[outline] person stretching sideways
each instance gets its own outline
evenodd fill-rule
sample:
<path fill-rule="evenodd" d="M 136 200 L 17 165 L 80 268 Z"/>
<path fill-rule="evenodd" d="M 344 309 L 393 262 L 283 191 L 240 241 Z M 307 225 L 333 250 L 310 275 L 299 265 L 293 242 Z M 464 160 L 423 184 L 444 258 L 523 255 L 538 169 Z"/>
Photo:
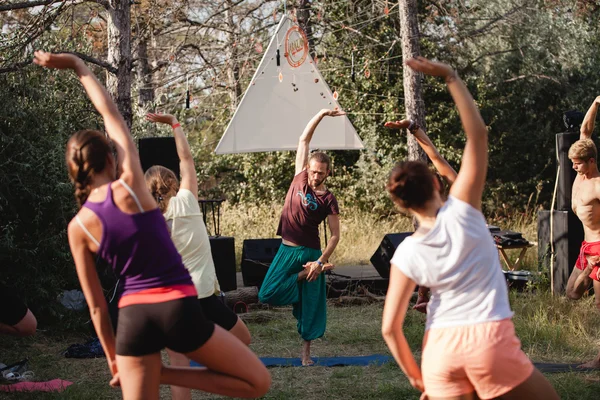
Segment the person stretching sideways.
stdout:
<path fill-rule="evenodd" d="M 109 95 L 81 59 L 71 54 L 54 54 L 36 50 L 34 63 L 48 68 L 67 69 L 74 71 L 103 120 L 107 134 L 116 147 L 117 157 L 113 157 L 111 145 L 103 133 L 92 130 L 77 131 L 67 142 L 65 158 L 70 178 L 75 186 L 75 196 L 80 209 L 68 226 L 68 238 L 79 280 L 90 311 L 92 321 L 104 351 L 112 376 L 111 385 L 120 386 L 124 399 L 159 400 L 159 384 L 188 387 L 222 395 L 253 398 L 263 396 L 270 387 L 270 376 L 262 362 L 235 336 L 206 319 L 198 302 L 196 289 L 170 237 L 163 215 L 146 187 L 138 153 L 126 123 Z M 94 253 L 109 263 L 120 280 L 123 290 L 120 300 L 117 333 L 113 332 L 107 306 L 95 267 Z M 168 348 L 202 364 L 205 368 L 164 367 L 159 354 L 163 348 Z M 117 162 L 121 171 L 117 177 Z"/>
<path fill-rule="evenodd" d="M 390 282 L 383 311 L 382 334 L 391 352 L 413 386 L 424 394 L 421 398 L 438 399 L 540 399 L 553 400 L 559 398 L 550 384 L 522 351 L 512 322 L 506 282 L 502 272 L 496 248 L 481 212 L 481 198 L 485 183 L 488 161 L 487 129 L 467 88 L 450 66 L 420 57 L 407 60 L 408 67 L 424 74 L 443 77 L 456 104 L 467 137 L 460 170 L 446 200 L 441 199 L 439 183 L 424 162 L 412 161 L 399 163 L 392 171 L 387 184 L 387 189 L 395 205 L 411 213 L 419 221 L 419 229 L 399 245 L 391 261 Z M 430 288 L 432 294 L 428 310 L 421 365 L 417 365 L 403 332 L 403 326 L 408 304 L 417 284 Z"/>
<path fill-rule="evenodd" d="M 157 203 L 167 222 L 171 237 L 197 290 L 199 302 L 206 318 L 233 334 L 246 345 L 250 344 L 250 332 L 242 320 L 215 295 L 220 289 L 212 256 L 210 242 L 198 201 L 198 181 L 194 162 L 189 144 L 180 124 L 173 115 L 149 113 L 146 118 L 151 122 L 167 124 L 172 127 L 178 156 L 180 161 L 181 182 L 179 182 L 173 171 L 162 166 L 152 166 L 145 173 L 146 185 Z M 166 349 L 172 366 L 189 366 L 189 360 L 185 355 Z M 191 400 L 191 390 L 187 388 L 171 386 L 172 400 Z"/>

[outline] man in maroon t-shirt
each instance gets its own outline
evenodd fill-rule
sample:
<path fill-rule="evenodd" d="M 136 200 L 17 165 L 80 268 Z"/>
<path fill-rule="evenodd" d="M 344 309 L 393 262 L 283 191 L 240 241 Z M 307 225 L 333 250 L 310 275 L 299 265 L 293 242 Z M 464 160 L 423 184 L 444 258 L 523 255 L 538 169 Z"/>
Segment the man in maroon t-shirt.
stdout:
<path fill-rule="evenodd" d="M 287 193 L 277 233 L 282 237 L 282 244 L 268 271 L 259 293 L 259 301 L 274 305 L 293 304 L 293 313 L 297 320 L 298 332 L 304 340 L 302 354 L 302 365 L 309 365 L 313 363 L 310 357 L 310 342 L 324 335 L 326 324 L 326 283 L 322 271 L 334 267 L 328 261 L 339 241 L 340 236 L 338 203 L 333 194 L 325 187 L 325 182 L 330 173 L 330 159 L 325 153 L 315 152 L 309 156 L 309 145 L 315 130 L 322 119 L 327 116 L 335 117 L 345 115 L 343 111 L 323 109 L 311 119 L 300 138 L 296 158 L 296 174 Z M 322 253 L 319 233 L 319 224 L 326 219 L 332 234 L 325 249 Z"/>

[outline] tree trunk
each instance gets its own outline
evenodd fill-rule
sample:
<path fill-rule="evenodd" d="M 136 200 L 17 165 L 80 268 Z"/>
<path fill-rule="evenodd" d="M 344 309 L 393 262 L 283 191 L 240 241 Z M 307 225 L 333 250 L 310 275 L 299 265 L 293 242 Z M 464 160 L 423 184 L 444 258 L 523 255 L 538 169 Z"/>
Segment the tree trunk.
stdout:
<path fill-rule="evenodd" d="M 240 82 L 240 67 L 238 59 L 238 29 L 234 19 L 234 11 L 231 9 L 233 5 L 231 0 L 227 0 L 227 7 L 229 8 L 226 12 L 226 17 L 227 31 L 232 32 L 227 34 L 228 38 L 228 45 L 226 51 L 226 57 L 227 87 L 231 102 L 231 107 L 232 113 L 237 108 L 238 100 L 242 93 Z"/>
<path fill-rule="evenodd" d="M 312 25 L 310 20 L 311 12 L 311 4 L 309 0 L 298 0 L 298 6 L 297 17 L 298 23 L 305 33 L 308 39 L 309 49 L 309 53 L 314 60 L 316 53 L 316 49 L 315 49 L 312 31 Z"/>
<path fill-rule="evenodd" d="M 417 15 L 417 5 L 416 0 L 399 0 L 400 32 L 402 49 L 403 61 L 420 55 L 419 34 Z M 425 130 L 425 108 L 422 93 L 422 85 L 421 83 L 422 75 L 405 66 L 403 70 L 404 102 L 407 117 L 418 122 L 421 127 Z M 418 160 L 427 161 L 426 155 L 412 135 L 408 135 L 408 160 Z"/>
<path fill-rule="evenodd" d="M 131 43 L 131 33 L 130 10 L 131 4 L 129 0 L 111 0 L 108 12 L 107 30 L 108 32 L 108 62 L 117 68 L 117 74 L 112 74 L 108 73 L 106 83 L 107 89 L 125 120 L 129 128 L 131 128 L 132 120 L 131 89 L 131 74 L 132 66 Z"/>
<path fill-rule="evenodd" d="M 138 105 L 146 111 L 147 108 L 152 106 L 155 100 L 155 93 L 153 85 L 151 65 L 148 61 L 148 39 L 146 35 L 142 35 L 137 44 L 136 58 L 137 58 L 136 68 L 137 78 L 139 86 L 139 96 Z"/>
<path fill-rule="evenodd" d="M 236 289 L 238 290 L 230 291 L 225 293 L 225 300 L 228 307 L 233 309 L 238 303 L 242 303 L 247 306 L 247 305 L 254 304 L 259 302 L 258 297 L 258 289 L 255 285 L 251 287 L 243 287 Z"/>

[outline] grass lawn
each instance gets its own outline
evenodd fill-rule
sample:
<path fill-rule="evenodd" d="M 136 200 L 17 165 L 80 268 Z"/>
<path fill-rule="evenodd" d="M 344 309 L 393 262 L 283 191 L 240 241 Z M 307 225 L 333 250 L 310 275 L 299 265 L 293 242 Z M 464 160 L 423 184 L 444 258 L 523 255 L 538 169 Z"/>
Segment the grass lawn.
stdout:
<path fill-rule="evenodd" d="M 547 294 L 511 294 L 511 302 L 515 315 L 514 320 L 525 351 L 534 361 L 579 362 L 590 360 L 600 349 L 598 334 L 600 330 L 600 317 L 590 297 L 575 303 L 560 297 L 554 298 Z M 38 333 L 35 337 L 22 339 L 0 337 L 0 362 L 9 363 L 28 357 L 37 380 L 49 380 L 58 378 L 75 382 L 65 392 L 58 394 L 16 394 L 0 393 L 1 399 L 120 399 L 120 391 L 108 387 L 109 373 L 105 359 L 65 359 L 61 353 L 71 344 L 84 342 L 87 338 L 84 333 L 55 327 Z M 419 399 L 419 394 L 412 389 L 404 375 L 394 363 L 382 366 L 360 367 L 272 368 L 273 385 L 266 399 Z M 328 310 L 328 326 L 326 336 L 314 342 L 313 351 L 314 356 L 341 356 L 378 354 L 389 354 L 380 334 L 382 304 L 346 307 L 340 307 L 330 303 Z M 291 314 L 291 308 L 279 308 L 266 311 L 255 311 L 245 316 L 253 337 L 252 349 L 260 356 L 299 357 L 301 342 L 295 330 L 295 321 Z M 552 374 L 547 375 L 563 399 L 600 399 L 600 372 Z M 418 358 L 424 327 L 424 316 L 412 311 L 407 314 L 406 335 Z M 218 396 L 195 392 L 192 398 L 203 399 L 218 398 Z M 170 399 L 169 387 L 163 387 L 161 393 L 164 399 Z"/>

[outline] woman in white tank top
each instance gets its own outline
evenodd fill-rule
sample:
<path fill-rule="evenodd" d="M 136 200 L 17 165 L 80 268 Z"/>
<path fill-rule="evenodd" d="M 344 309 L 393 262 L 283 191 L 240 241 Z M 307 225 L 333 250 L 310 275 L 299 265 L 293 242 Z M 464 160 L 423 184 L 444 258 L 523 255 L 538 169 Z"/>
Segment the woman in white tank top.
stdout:
<path fill-rule="evenodd" d="M 457 106 L 467 138 L 460 170 L 445 202 L 440 198 L 439 183 L 425 164 L 420 162 L 404 162 L 397 165 L 391 173 L 387 188 L 395 204 L 415 216 L 420 224 L 418 230 L 398 247 L 392 261 L 389 286 L 383 315 L 382 334 L 394 357 L 413 385 L 430 399 L 484 399 L 500 397 L 507 399 L 558 399 L 557 393 L 522 351 L 514 330 L 506 285 L 494 244 L 481 212 L 481 199 L 487 172 L 487 129 L 468 90 L 450 66 L 420 58 L 407 61 L 408 67 L 426 74 L 443 77 Z M 423 343 L 422 370 L 418 367 L 403 333 L 403 324 L 409 301 L 416 285 L 430 287 L 432 295 L 427 310 L 426 332 Z"/>

